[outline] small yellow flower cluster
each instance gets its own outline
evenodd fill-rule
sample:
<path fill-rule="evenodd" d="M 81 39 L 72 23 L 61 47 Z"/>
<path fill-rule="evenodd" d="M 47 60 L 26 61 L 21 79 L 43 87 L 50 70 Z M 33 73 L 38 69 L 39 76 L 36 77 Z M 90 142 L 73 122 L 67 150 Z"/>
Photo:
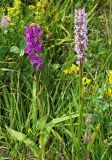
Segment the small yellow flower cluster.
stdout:
<path fill-rule="evenodd" d="M 74 64 L 72 64 L 72 65 L 69 69 L 65 69 L 63 72 L 65 73 L 63 74 L 68 74 L 77 73 L 75 72 L 79 71 L 79 67 Z"/>
<path fill-rule="evenodd" d="M 91 79 L 87 78 L 88 77 L 83 77 L 82 81 L 83 85 L 83 89 L 82 87 L 83 92 L 86 92 L 86 86 L 87 86 L 91 83 Z"/>
<path fill-rule="evenodd" d="M 37 9 L 35 11 L 36 18 L 37 20 L 43 18 L 41 17 L 45 16 L 45 13 L 49 5 L 48 1 L 46 0 L 42 1 L 44 0 L 42 0 L 36 3 L 36 7 Z"/>
<path fill-rule="evenodd" d="M 112 76 L 111 74 L 108 78 L 109 85 L 110 84 L 112 84 Z"/>
<path fill-rule="evenodd" d="M 91 83 L 91 79 L 86 78 L 88 77 L 83 77 L 83 79 L 82 80 L 84 85 L 87 85 Z"/>
<path fill-rule="evenodd" d="M 37 7 L 42 10 L 44 11 L 45 3 L 46 2 L 39 1 L 38 3 L 37 1 L 36 7 Z"/>
<path fill-rule="evenodd" d="M 21 5 L 21 1 L 19 0 L 14 0 L 13 7 L 9 7 L 7 8 L 8 12 L 8 16 L 12 17 L 17 16 L 21 13 L 21 9 L 20 11 Z M 19 18 L 19 17 L 18 16 L 18 18 Z"/>
<path fill-rule="evenodd" d="M 33 5 L 29 5 L 28 8 L 31 14 L 33 14 L 35 11 L 35 6 Z"/>
<path fill-rule="evenodd" d="M 14 11 L 13 7 L 9 7 L 7 8 L 8 12 L 8 16 L 12 17 L 13 13 L 14 15 Z"/>
<path fill-rule="evenodd" d="M 87 89 L 92 80 L 91 79 L 87 77 L 83 77 L 82 80 L 82 86 L 83 84 L 82 89 L 83 93 L 84 93 L 88 92 L 88 88 L 86 91 L 86 87 Z M 79 66 L 76 66 L 75 64 L 71 64 L 73 65 L 68 69 L 66 69 L 63 71 L 65 75 L 70 74 L 77 73 L 78 70 L 79 72 Z M 93 87 L 92 85 L 91 90 L 94 91 L 95 89 L 94 85 Z"/>
<path fill-rule="evenodd" d="M 107 90 L 107 95 L 111 97 L 112 97 L 112 89 L 110 88 L 108 89 Z"/>
<path fill-rule="evenodd" d="M 18 7 L 21 6 L 21 0 L 14 0 L 14 4 L 13 4 L 16 9 Z"/>
<path fill-rule="evenodd" d="M 108 81 L 109 85 L 112 85 L 112 70 L 107 70 Z M 112 97 L 112 88 L 108 88 L 107 91 L 107 95 L 110 97 Z"/>

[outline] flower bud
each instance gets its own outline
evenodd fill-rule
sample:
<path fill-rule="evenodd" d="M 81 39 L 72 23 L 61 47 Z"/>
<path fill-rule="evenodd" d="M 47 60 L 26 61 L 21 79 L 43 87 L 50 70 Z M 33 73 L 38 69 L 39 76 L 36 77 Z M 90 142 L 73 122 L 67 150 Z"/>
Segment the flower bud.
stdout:
<path fill-rule="evenodd" d="M 88 144 L 91 138 L 91 133 L 87 132 L 85 132 L 83 136 L 84 143 Z"/>
<path fill-rule="evenodd" d="M 10 17 L 6 16 L 3 16 L 1 20 L 1 25 L 4 29 L 5 28 L 9 27 L 10 23 Z"/>

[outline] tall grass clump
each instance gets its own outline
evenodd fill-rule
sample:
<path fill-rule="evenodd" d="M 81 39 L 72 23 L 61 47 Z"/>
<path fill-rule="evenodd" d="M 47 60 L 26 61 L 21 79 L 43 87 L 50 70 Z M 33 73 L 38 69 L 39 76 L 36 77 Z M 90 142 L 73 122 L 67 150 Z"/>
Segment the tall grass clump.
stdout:
<path fill-rule="evenodd" d="M 112 25 L 112 4 L 110 0 L 95 1 L 95 0 L 82 1 L 66 0 L 67 1 L 41 0 L 38 1 L 34 0 L 4 0 L 0 2 L 0 89 L 0 159 L 23 160 L 90 160 L 112 160 L 112 120 L 112 69 L 112 35 L 111 31 Z M 75 34 L 76 36 L 74 40 L 74 19 L 75 21 Z M 77 15 L 74 18 L 74 9 Z M 76 47 L 74 52 L 74 46 Z"/>

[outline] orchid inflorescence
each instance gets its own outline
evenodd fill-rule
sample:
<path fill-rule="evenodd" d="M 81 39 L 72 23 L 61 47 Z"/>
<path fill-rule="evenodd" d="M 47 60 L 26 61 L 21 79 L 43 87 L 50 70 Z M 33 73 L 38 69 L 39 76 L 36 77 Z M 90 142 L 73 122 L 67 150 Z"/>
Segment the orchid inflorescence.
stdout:
<path fill-rule="evenodd" d="M 25 52 L 27 55 L 32 66 L 37 69 L 37 68 L 41 68 L 43 66 L 43 62 L 41 56 L 42 48 L 42 44 L 41 39 L 42 31 L 40 27 L 35 24 L 31 24 L 33 25 L 27 25 L 25 29 L 25 38 L 26 44 L 27 44 L 25 48 Z"/>
<path fill-rule="evenodd" d="M 75 40 L 75 50 L 77 54 L 77 64 L 83 63 L 85 56 L 85 52 L 87 48 L 87 13 L 85 13 L 85 9 L 84 8 L 82 9 L 75 10 L 74 24 L 75 22 L 74 26 L 75 38 L 74 36 Z"/>

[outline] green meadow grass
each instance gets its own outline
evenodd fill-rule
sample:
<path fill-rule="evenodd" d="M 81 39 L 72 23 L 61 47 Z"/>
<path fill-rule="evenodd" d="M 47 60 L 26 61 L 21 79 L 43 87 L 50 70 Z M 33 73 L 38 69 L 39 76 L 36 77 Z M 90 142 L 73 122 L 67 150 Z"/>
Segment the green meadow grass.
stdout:
<path fill-rule="evenodd" d="M 0 27 L 0 110 L 0 158 L 3 160 L 7 159 L 14 160 L 86 160 L 108 160 L 112 160 L 112 96 L 107 95 L 106 89 L 112 87 L 107 80 L 107 71 L 112 69 L 112 4 L 111 0 L 85 0 L 75 0 L 43 0 L 41 4 L 35 0 L 29 1 L 21 0 L 21 4 L 19 4 L 20 0 L 4 0 L 0 2 L 0 18 L 4 15 L 10 15 L 11 19 L 10 26 L 6 29 Z M 84 77 L 91 79 L 91 83 L 83 85 L 84 89 L 83 106 L 83 123 L 81 128 L 82 132 L 79 145 L 78 129 L 79 123 L 80 96 L 79 89 L 79 72 L 71 74 L 64 74 L 64 70 L 70 68 L 72 64 L 76 64 L 76 54 L 74 50 L 74 8 L 82 8 L 85 7 L 88 15 L 88 49 L 86 55 L 86 62 L 84 66 Z M 36 23 L 43 29 L 43 54 L 44 66 L 42 70 L 35 71 L 29 63 L 24 51 L 25 44 L 24 39 L 24 26 L 29 23 Z M 86 144 L 84 137 L 85 133 L 90 133 L 91 137 Z M 86 125 L 87 117 L 92 117 L 90 124 Z"/>

